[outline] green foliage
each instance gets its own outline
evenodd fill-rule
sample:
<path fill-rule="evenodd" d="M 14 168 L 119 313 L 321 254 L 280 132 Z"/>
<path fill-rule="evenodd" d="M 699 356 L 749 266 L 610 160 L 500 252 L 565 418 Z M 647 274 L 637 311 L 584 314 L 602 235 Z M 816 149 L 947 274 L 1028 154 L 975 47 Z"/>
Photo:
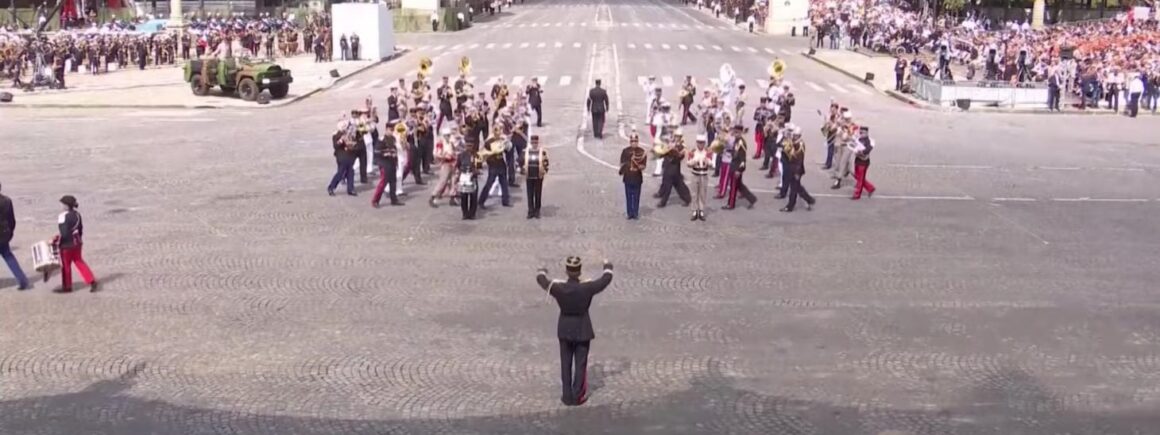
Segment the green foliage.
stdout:
<path fill-rule="evenodd" d="M 955 13 L 959 12 L 964 8 L 966 4 L 966 0 L 942 0 L 942 7 L 943 11 L 951 13 Z"/>

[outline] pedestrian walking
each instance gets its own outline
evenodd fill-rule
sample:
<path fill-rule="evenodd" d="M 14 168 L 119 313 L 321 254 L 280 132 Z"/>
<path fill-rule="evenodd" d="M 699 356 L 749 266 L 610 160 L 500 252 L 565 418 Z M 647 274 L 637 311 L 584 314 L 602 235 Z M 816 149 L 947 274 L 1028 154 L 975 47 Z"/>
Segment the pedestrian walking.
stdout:
<path fill-rule="evenodd" d="M 858 140 L 858 144 L 854 150 L 854 171 L 855 185 L 852 200 L 859 200 L 864 189 L 868 197 L 872 196 L 877 188 L 867 179 L 867 173 L 870 162 L 870 154 L 874 147 L 873 141 L 869 136 L 869 128 L 863 125 L 860 129 L 860 136 Z"/>
<path fill-rule="evenodd" d="M 591 342 L 595 337 L 589 312 L 594 297 L 608 287 L 613 278 L 613 266 L 607 258 L 603 262 L 603 273 L 599 279 L 588 281 L 580 281 L 582 263 L 579 257 L 572 256 L 565 259 L 566 280 L 549 280 L 547 268 L 540 268 L 537 273 L 537 283 L 556 300 L 559 310 L 557 326 L 560 354 L 562 391 L 561 402 L 568 406 L 576 406 L 584 404 L 588 400 L 587 378 L 586 371 Z"/>
<path fill-rule="evenodd" d="M 7 265 L 17 282 L 18 290 L 26 290 L 32 287 L 20 266 L 19 262 L 10 250 L 10 243 L 14 235 L 16 224 L 14 209 L 11 199 L 0 193 L 0 255 Z"/>
<path fill-rule="evenodd" d="M 593 136 L 598 139 L 602 139 L 605 120 L 605 115 L 609 109 L 609 99 L 606 91 L 601 86 L 601 80 L 596 78 L 594 87 L 590 89 L 588 98 L 586 102 L 586 108 L 591 114 Z"/>

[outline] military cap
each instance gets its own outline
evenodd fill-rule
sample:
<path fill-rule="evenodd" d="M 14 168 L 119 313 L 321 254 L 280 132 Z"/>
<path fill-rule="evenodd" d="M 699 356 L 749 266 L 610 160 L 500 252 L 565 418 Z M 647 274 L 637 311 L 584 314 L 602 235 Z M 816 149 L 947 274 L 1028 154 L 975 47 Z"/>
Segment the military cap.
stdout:
<path fill-rule="evenodd" d="M 570 256 L 565 259 L 565 266 L 566 270 L 572 271 L 576 271 L 580 270 L 582 266 L 582 262 L 579 256 Z"/>

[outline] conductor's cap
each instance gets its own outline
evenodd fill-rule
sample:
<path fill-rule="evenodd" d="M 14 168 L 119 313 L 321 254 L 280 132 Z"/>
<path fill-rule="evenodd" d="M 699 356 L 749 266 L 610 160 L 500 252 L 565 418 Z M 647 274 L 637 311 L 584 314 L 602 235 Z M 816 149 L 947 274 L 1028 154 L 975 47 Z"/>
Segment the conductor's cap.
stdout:
<path fill-rule="evenodd" d="M 568 270 L 579 270 L 582 266 L 582 262 L 579 256 L 570 256 L 565 259 L 565 268 Z"/>

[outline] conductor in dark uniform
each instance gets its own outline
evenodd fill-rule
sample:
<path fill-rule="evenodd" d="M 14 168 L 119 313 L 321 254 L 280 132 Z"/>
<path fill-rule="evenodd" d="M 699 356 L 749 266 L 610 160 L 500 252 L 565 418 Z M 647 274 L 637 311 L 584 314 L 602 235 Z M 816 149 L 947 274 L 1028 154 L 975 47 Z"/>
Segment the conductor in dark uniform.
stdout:
<path fill-rule="evenodd" d="M 592 129 L 595 138 L 602 139 L 605 120 L 605 115 L 609 109 L 609 99 L 606 90 L 601 87 L 601 80 L 597 79 L 594 87 L 590 90 L 586 104 L 587 110 L 591 113 L 592 119 Z"/>
<path fill-rule="evenodd" d="M 546 268 L 539 269 L 536 279 L 540 286 L 556 299 L 560 311 L 557 332 L 559 341 L 561 364 L 562 395 L 561 400 L 565 405 L 572 406 L 582 405 L 587 399 L 587 383 L 586 374 L 588 355 L 591 341 L 595 336 L 588 312 L 594 296 L 602 291 L 611 283 L 613 276 L 613 266 L 608 260 L 604 260 L 603 273 L 600 278 L 593 281 L 581 281 L 581 259 L 573 256 L 566 259 L 565 264 L 567 277 L 566 281 L 548 279 Z"/>

